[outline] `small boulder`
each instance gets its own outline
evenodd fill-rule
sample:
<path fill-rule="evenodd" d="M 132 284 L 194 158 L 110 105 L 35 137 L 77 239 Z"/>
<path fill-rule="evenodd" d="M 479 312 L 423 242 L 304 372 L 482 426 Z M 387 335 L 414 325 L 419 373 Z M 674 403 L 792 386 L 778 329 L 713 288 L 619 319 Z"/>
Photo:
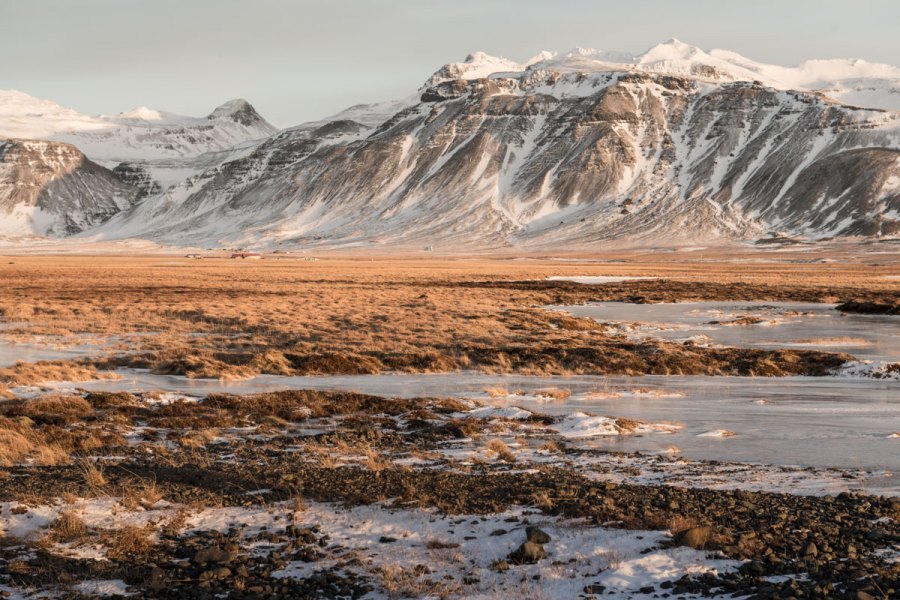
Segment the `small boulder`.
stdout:
<path fill-rule="evenodd" d="M 534 542 L 526 541 L 508 556 L 508 562 L 518 565 L 527 564 L 535 564 L 545 557 L 545 552 L 542 545 Z"/>
<path fill-rule="evenodd" d="M 231 562 L 237 557 L 238 551 L 237 543 L 230 543 L 222 547 L 215 546 L 201 549 L 196 552 L 193 558 L 193 562 L 197 564 L 226 564 Z"/>
<path fill-rule="evenodd" d="M 545 544 L 551 541 L 550 535 L 538 528 L 533 526 L 526 527 L 526 535 L 527 541 L 537 544 Z"/>

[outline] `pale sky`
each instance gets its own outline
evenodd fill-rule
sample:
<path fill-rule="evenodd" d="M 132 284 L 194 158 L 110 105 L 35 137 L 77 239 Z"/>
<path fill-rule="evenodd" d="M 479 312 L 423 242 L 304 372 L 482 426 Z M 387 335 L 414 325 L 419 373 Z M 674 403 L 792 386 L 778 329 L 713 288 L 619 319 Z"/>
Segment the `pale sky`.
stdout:
<path fill-rule="evenodd" d="M 229 98 L 245 97 L 273 124 L 284 127 L 327 116 L 353 104 L 404 97 L 414 92 L 429 75 L 445 63 L 460 61 L 476 49 L 522 62 L 542 50 L 567 51 L 577 46 L 637 53 L 673 37 L 705 49 L 726 48 L 755 60 L 790 65 L 812 58 L 859 58 L 900 65 L 900 0 L 557 0 L 542 2 L 527 0 L 97 0 L 0 0 L 0 89 L 16 89 L 91 114 L 112 114 L 141 106 L 201 117 Z"/>

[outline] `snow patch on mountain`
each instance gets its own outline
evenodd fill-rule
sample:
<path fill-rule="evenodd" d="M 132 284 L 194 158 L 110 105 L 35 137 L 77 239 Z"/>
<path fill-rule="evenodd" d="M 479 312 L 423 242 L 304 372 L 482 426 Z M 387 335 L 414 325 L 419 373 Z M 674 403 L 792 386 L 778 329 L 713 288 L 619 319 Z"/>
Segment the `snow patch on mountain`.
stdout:
<path fill-rule="evenodd" d="M 465 62 L 446 65 L 426 82 L 426 86 L 453 79 L 472 79 L 518 75 L 526 72 L 551 71 L 562 73 L 577 73 L 644 72 L 691 77 L 714 82 L 736 81 L 757 82 L 781 90 L 799 90 L 820 93 L 845 103 L 885 110 L 900 110 L 900 67 L 857 59 L 808 60 L 793 67 L 787 67 L 754 61 L 732 51 L 716 49 L 708 51 L 672 38 L 638 55 L 580 47 L 565 53 L 543 52 L 523 63 L 479 53 L 471 54 Z"/>

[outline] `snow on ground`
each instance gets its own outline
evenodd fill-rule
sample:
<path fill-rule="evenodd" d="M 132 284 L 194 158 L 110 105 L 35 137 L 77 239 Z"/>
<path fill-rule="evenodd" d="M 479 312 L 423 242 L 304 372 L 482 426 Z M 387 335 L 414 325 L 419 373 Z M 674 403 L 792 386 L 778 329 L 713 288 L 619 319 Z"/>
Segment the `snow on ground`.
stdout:
<path fill-rule="evenodd" d="M 76 590 L 85 595 L 92 597 L 126 596 L 130 595 L 127 591 L 127 586 L 122 580 L 90 580 L 81 582 L 75 586 Z"/>
<path fill-rule="evenodd" d="M 844 364 L 839 368 L 833 371 L 833 375 L 837 377 L 854 378 L 870 378 L 900 381 L 900 363 L 889 363 L 881 361 L 853 361 Z"/>
<path fill-rule="evenodd" d="M 307 503 L 299 513 L 291 502 L 264 506 L 190 509 L 181 534 L 186 535 L 200 531 L 228 531 L 237 528 L 248 539 L 262 531 L 282 531 L 290 525 L 319 527 L 331 542 L 323 559 L 315 562 L 293 562 L 274 574 L 278 577 L 305 578 L 322 569 L 338 565 L 373 579 L 381 590 L 368 596 L 374 600 L 403 589 L 427 595 L 428 590 L 449 589 L 449 597 L 492 598 L 576 598 L 587 585 L 602 585 L 615 594 L 626 594 L 633 598 L 653 597 L 637 590 L 688 575 L 735 570 L 741 563 L 684 547 L 661 548 L 669 538 L 665 531 L 629 531 L 592 526 L 582 520 L 546 518 L 523 507 L 492 515 L 444 515 L 432 510 L 391 508 L 375 505 L 348 508 L 326 503 Z M 171 517 L 184 507 L 160 504 L 149 510 L 127 510 L 111 498 L 82 499 L 64 507 L 60 505 L 29 507 L 27 513 L 14 515 L 11 502 L 0 505 L 0 525 L 12 536 L 35 539 L 62 508 L 78 511 L 90 529 L 138 525 Z M 525 525 L 538 526 L 552 537 L 544 548 L 548 556 L 536 565 L 497 565 L 525 540 Z M 94 580 L 78 583 L 74 589 L 91 596 L 127 595 L 127 586 L 119 580 Z M 93 545 L 79 551 L 66 544 L 53 546 L 53 551 L 88 559 L 102 559 L 102 553 Z M 243 550 L 266 551 L 249 545 Z M 346 562 L 352 552 L 359 560 Z"/>
<path fill-rule="evenodd" d="M 501 437 L 515 456 L 516 461 L 510 468 L 525 470 L 542 466 L 552 466 L 577 471 L 594 480 L 641 485 L 674 485 L 682 487 L 721 490 L 740 490 L 805 495 L 833 495 L 852 491 L 890 496 L 900 495 L 900 487 L 890 471 L 882 470 L 816 468 L 749 463 L 696 461 L 681 455 L 680 449 L 673 445 L 652 454 L 619 453 L 603 451 L 591 451 L 589 438 L 581 438 L 586 446 L 580 454 L 562 454 L 548 448 L 545 440 L 537 439 L 530 440 L 510 435 Z M 490 457 L 485 448 L 466 439 L 446 443 L 436 454 L 443 458 L 458 461 L 459 466 L 466 467 Z M 437 464 L 426 460 L 398 459 L 394 463 L 433 469 Z M 447 468 L 456 468 L 452 463 Z"/>
<path fill-rule="evenodd" d="M 681 427 L 676 425 L 659 423 L 646 423 L 612 417 L 600 416 L 582 412 L 576 412 L 566 416 L 559 422 L 551 427 L 565 438 L 581 438 L 597 436 L 618 435 L 637 433 L 648 433 L 652 432 L 669 433 L 676 431 Z"/>
<path fill-rule="evenodd" d="M 697 437 L 703 437 L 722 438 L 731 437 L 737 434 L 733 432 L 728 430 L 722 429 L 717 429 L 697 434 Z"/>
<path fill-rule="evenodd" d="M 530 411 L 514 406 L 501 407 L 493 406 L 483 406 L 463 413 L 456 413 L 452 416 L 459 417 L 469 417 L 493 419 L 500 418 L 504 419 L 519 420 L 527 419 L 534 414 Z"/>
<path fill-rule="evenodd" d="M 395 510 L 372 506 L 357 507 L 347 510 L 336 510 L 331 505 L 313 504 L 300 516 L 303 524 L 318 525 L 331 536 L 331 541 L 358 552 L 367 570 L 379 569 L 399 579 L 396 568 L 412 569 L 423 564 L 431 571 L 408 585 L 427 592 L 429 580 L 459 590 L 454 596 L 473 598 L 575 598 L 589 585 L 600 584 L 614 592 L 634 598 L 653 597 L 637 593 L 640 588 L 689 574 L 736 569 L 740 563 L 708 556 L 704 553 L 686 548 L 660 549 L 659 544 L 669 538 L 662 532 L 626 531 L 590 526 L 579 520 L 546 519 L 521 509 L 493 515 L 460 515 L 448 516 L 425 510 Z M 512 566 L 506 571 L 493 570 L 491 565 L 503 560 L 525 540 L 524 517 L 550 535 L 552 540 L 544 547 L 549 556 L 537 565 Z M 295 562 L 276 574 L 283 577 L 306 577 L 315 568 L 326 566 Z M 386 596 L 374 593 L 373 599 Z"/>
<path fill-rule="evenodd" d="M 115 529 L 128 525 L 143 526 L 153 523 L 158 523 L 168 517 L 171 511 L 172 505 L 164 502 L 159 502 L 149 508 L 135 509 L 125 508 L 118 499 L 107 497 L 90 499 L 80 499 L 70 503 L 59 502 L 52 505 L 28 506 L 15 502 L 0 502 L 0 532 L 9 537 L 24 539 L 31 539 L 36 537 L 65 510 L 73 512 L 90 528 L 103 529 Z"/>

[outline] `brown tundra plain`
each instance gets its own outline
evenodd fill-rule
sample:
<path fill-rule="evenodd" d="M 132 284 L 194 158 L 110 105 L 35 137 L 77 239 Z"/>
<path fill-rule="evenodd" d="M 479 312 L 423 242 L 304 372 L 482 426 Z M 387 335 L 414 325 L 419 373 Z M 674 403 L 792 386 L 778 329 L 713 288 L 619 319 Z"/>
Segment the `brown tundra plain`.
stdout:
<path fill-rule="evenodd" d="M 900 503 L 893 495 L 867 489 L 854 469 L 695 458 L 675 447 L 645 452 L 596 440 L 657 440 L 685 428 L 691 417 L 674 410 L 666 418 L 647 420 L 614 414 L 619 404 L 680 397 L 664 384 L 651 388 L 620 383 L 646 376 L 694 376 L 752 387 L 761 379 L 806 377 L 827 381 L 853 361 L 853 338 L 831 337 L 780 346 L 727 345 L 641 333 L 641 324 L 597 320 L 547 308 L 609 302 L 637 305 L 710 301 L 839 305 L 834 314 L 900 316 L 900 248 L 838 246 L 719 251 L 615 251 L 600 255 L 384 256 L 355 253 L 268 254 L 250 262 L 211 252 L 199 259 L 180 256 L 14 255 L 0 260 L 0 597 L 90 597 L 124 595 L 152 598 L 488 598 L 701 597 L 705 596 L 887 598 L 900 594 Z M 406 387 L 393 393 L 357 389 L 353 381 L 390 382 L 402 377 Z M 459 393 L 437 393 L 420 381 L 476 381 Z M 888 363 L 878 374 L 889 404 L 900 366 Z M 598 401 L 601 414 L 565 408 L 573 399 Z M 761 326 L 756 314 L 721 323 L 734 328 Z M 741 438 L 741 431 L 710 431 L 723 446 Z M 597 276 L 609 278 L 586 284 L 564 278 Z"/>

